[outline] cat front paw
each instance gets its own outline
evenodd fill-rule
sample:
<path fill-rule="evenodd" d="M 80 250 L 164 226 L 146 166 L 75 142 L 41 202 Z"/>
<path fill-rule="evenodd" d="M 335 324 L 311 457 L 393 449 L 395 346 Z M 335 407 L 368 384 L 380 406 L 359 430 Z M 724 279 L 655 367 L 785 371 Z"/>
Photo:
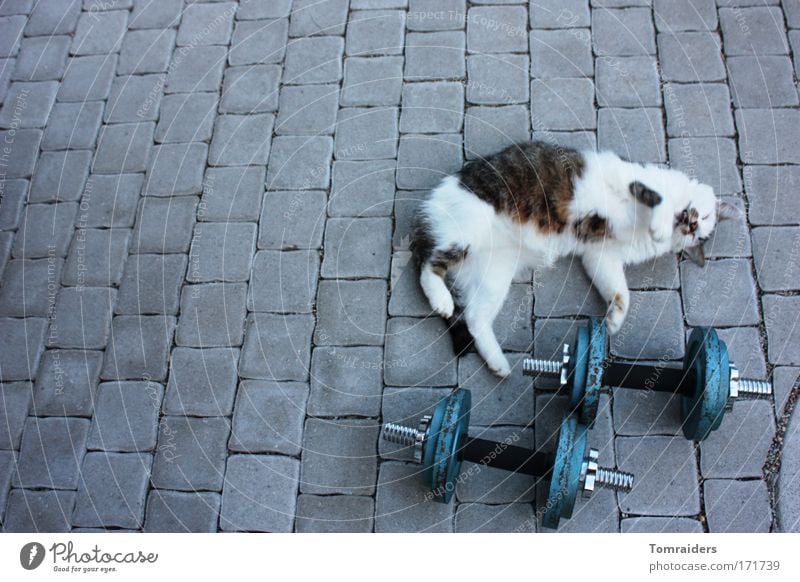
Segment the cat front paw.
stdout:
<path fill-rule="evenodd" d="M 441 292 L 443 293 L 438 293 L 434 296 L 430 298 L 430 303 L 434 312 L 446 319 L 451 318 L 454 312 L 455 307 L 452 295 L 449 293 Z"/>
<path fill-rule="evenodd" d="M 653 210 L 649 228 L 650 235 L 654 242 L 659 243 L 671 240 L 673 232 L 673 221 L 671 213 L 665 205 L 662 204 Z"/>
<path fill-rule="evenodd" d="M 493 356 L 487 360 L 487 365 L 493 374 L 501 378 L 507 378 L 511 373 L 511 368 L 507 359 L 502 353 L 500 353 Z"/>
<path fill-rule="evenodd" d="M 607 330 L 610 335 L 614 335 L 620 331 L 627 313 L 627 303 L 622 295 L 618 293 L 614 296 L 614 300 L 610 304 L 607 311 L 605 319 Z"/>

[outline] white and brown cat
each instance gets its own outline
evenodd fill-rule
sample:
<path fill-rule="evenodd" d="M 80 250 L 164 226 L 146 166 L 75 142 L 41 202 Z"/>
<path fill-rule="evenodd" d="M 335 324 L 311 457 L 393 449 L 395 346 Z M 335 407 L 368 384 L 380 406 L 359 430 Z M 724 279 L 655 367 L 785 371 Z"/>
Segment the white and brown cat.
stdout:
<path fill-rule="evenodd" d="M 550 267 L 558 258 L 571 254 L 579 255 L 596 288 L 608 303 L 606 322 L 610 334 L 618 332 L 628 311 L 630 295 L 623 266 L 647 261 L 669 252 L 684 252 L 698 264 L 704 261 L 702 245 L 720 220 L 738 215 L 738 208 L 718 200 L 711 187 L 700 183 L 677 170 L 628 162 L 609 152 L 579 151 L 542 142 L 528 142 L 508 147 L 493 156 L 469 162 L 459 172 L 443 179 L 421 206 L 416 219 L 411 248 L 420 267 L 420 284 L 434 311 L 448 320 L 457 354 L 473 344 L 493 372 L 504 378 L 511 370 L 491 327 L 504 301 L 516 271 Z"/>

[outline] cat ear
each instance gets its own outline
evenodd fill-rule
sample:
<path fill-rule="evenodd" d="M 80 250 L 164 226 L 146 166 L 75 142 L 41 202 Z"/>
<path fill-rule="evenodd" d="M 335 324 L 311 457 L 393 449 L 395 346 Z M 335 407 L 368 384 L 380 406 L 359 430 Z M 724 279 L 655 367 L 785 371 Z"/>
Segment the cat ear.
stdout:
<path fill-rule="evenodd" d="M 701 244 L 693 247 L 684 248 L 683 252 L 684 256 L 700 267 L 703 267 L 705 264 L 705 259 L 704 246 Z"/>
<path fill-rule="evenodd" d="M 629 184 L 629 190 L 632 196 L 638 201 L 651 208 L 659 204 L 662 200 L 662 198 L 659 194 L 638 181 L 634 181 Z"/>
<path fill-rule="evenodd" d="M 717 204 L 716 211 L 718 220 L 738 219 L 742 217 L 742 211 L 736 206 L 725 201 L 717 200 Z"/>

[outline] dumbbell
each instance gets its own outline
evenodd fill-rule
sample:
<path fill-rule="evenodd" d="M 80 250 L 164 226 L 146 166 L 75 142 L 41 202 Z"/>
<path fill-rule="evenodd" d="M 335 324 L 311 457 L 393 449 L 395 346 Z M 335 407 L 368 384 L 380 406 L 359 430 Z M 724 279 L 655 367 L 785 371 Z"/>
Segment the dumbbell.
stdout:
<path fill-rule="evenodd" d="M 586 498 L 597 488 L 606 488 L 619 491 L 630 491 L 635 477 L 623 471 L 597 466 L 598 450 L 586 446 L 586 426 L 579 424 L 574 416 L 565 417 L 561 425 L 556 453 L 544 453 L 505 443 L 470 437 L 468 431 L 471 402 L 470 391 L 463 389 L 457 389 L 437 403 L 431 416 L 423 416 L 417 428 L 391 423 L 384 424 L 382 435 L 385 440 L 413 448 L 415 462 L 423 465 L 423 481 L 431 490 L 436 500 L 447 503 L 451 500 L 460 476 L 462 462 L 467 461 L 501 469 L 550 479 L 549 493 L 543 520 L 544 526 L 555 529 L 562 518 L 570 519 L 579 489 Z"/>
<path fill-rule="evenodd" d="M 773 393 L 770 381 L 741 378 L 735 364 L 730 361 L 726 345 L 713 328 L 699 327 L 693 329 L 688 340 L 682 369 L 615 361 L 607 355 L 607 331 L 601 318 L 591 318 L 586 326 L 578 329 L 575 342 L 575 350 L 571 350 L 569 344 L 564 345 L 561 360 L 546 360 L 530 358 L 523 359 L 523 374 L 531 376 L 543 375 L 559 377 L 562 388 L 571 385 L 569 391 L 571 409 L 578 413 L 580 422 L 592 427 L 596 416 L 601 388 L 605 386 L 681 394 L 681 414 L 685 438 L 702 441 L 718 428 L 726 411 L 731 409 L 734 400 L 744 395 L 764 397 Z"/>

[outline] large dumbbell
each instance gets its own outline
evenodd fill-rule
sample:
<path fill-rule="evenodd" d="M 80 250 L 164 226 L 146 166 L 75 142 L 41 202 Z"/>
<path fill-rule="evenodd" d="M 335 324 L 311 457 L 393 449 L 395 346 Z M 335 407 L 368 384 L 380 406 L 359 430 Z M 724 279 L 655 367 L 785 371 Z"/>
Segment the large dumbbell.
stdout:
<path fill-rule="evenodd" d="M 523 359 L 523 374 L 534 376 L 540 375 L 559 376 L 562 387 L 569 386 L 571 408 L 577 411 L 581 423 L 592 426 L 596 415 L 601 390 L 603 386 L 676 393 L 681 395 L 681 413 L 685 438 L 701 441 L 719 427 L 726 410 L 730 410 L 735 399 L 744 396 L 768 396 L 773 392 L 770 381 L 740 378 L 738 369 L 729 359 L 727 347 L 713 328 L 699 327 L 692 330 L 687 345 L 682 369 L 615 361 L 607 356 L 607 341 L 606 328 L 601 318 L 591 318 L 586 327 L 578 328 L 574 351 L 565 343 L 561 360 L 546 360 L 530 358 Z"/>
<path fill-rule="evenodd" d="M 513 445 L 468 436 L 471 396 L 468 390 L 458 389 L 438 402 L 431 416 L 424 416 L 417 428 L 391 423 L 385 424 L 382 435 L 385 440 L 414 448 L 414 461 L 423 465 L 423 480 L 438 501 L 449 503 L 461 473 L 461 462 L 467 461 L 501 469 L 550 479 L 549 493 L 543 520 L 544 526 L 555 529 L 560 519 L 571 517 L 579 489 L 584 496 L 589 496 L 595 488 L 607 488 L 626 492 L 632 488 L 634 477 L 629 473 L 597 466 L 598 450 L 586 447 L 586 426 L 579 424 L 575 416 L 565 417 L 562 422 L 556 453 L 542 453 Z"/>

